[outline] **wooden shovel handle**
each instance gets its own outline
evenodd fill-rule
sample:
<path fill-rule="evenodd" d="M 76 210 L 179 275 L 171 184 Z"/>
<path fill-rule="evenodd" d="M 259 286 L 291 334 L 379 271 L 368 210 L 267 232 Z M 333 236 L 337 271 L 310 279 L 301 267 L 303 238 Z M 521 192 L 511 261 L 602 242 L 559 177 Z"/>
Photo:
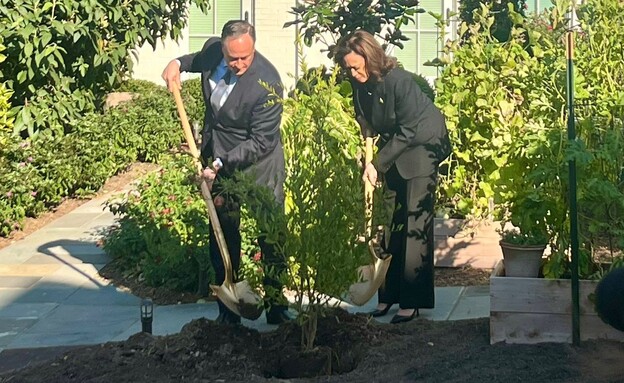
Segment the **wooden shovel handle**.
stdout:
<path fill-rule="evenodd" d="M 364 182 L 365 202 L 366 229 L 367 237 L 370 237 L 372 233 L 372 217 L 373 201 L 374 187 L 366 177 Z M 373 137 L 366 137 L 365 142 L 365 159 L 364 166 L 372 161 L 373 157 Z"/>
<path fill-rule="evenodd" d="M 224 266 L 225 272 L 225 283 L 231 284 L 233 281 L 233 274 L 230 256 L 227 247 L 227 243 L 224 236 L 212 197 L 210 188 L 207 182 L 202 176 L 202 166 L 200 160 L 200 154 L 197 148 L 180 93 L 178 89 L 174 88 L 173 93 L 178 113 L 181 120 L 185 138 L 191 154 L 195 161 L 198 169 L 198 174 L 201 180 L 201 191 L 206 204 L 211 224 L 217 240 Z"/>

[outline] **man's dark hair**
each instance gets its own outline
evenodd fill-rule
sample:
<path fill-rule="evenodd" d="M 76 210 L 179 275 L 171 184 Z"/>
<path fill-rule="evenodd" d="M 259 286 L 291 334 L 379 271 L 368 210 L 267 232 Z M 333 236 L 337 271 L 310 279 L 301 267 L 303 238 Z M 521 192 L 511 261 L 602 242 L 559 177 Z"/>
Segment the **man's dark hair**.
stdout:
<path fill-rule="evenodd" d="M 253 41 L 256 42 L 255 27 L 248 22 L 244 20 L 229 20 L 223 27 L 221 35 L 221 39 L 224 40 L 229 37 L 238 37 L 245 34 L 249 34 Z"/>

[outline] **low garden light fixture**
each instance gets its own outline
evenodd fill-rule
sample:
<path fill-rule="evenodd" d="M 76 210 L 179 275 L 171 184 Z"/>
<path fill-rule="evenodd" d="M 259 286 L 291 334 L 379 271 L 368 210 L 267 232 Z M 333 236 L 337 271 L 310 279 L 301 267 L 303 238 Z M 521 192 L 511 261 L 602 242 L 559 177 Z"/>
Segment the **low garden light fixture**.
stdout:
<path fill-rule="evenodd" d="M 149 299 L 143 299 L 141 303 L 140 312 L 141 316 L 142 332 L 152 334 L 153 310 L 153 300 Z"/>

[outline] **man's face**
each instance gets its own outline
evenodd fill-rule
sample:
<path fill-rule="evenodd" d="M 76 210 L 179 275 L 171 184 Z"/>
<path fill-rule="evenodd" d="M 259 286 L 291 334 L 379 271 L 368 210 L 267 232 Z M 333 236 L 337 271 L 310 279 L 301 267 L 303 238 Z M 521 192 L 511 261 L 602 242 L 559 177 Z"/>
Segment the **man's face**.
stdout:
<path fill-rule="evenodd" d="M 255 50 L 253 40 L 249 34 L 245 34 L 237 37 L 228 37 L 223 42 L 223 52 L 226 64 L 228 65 L 233 74 L 240 76 L 245 73 L 253 61 Z"/>

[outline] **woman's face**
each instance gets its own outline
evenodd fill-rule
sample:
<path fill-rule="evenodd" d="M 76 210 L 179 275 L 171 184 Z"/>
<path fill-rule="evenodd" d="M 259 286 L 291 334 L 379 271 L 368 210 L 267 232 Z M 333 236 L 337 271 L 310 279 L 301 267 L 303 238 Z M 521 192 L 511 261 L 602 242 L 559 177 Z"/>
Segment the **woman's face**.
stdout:
<path fill-rule="evenodd" d="M 364 57 L 354 52 L 352 52 L 344 56 L 344 69 L 347 70 L 350 76 L 357 81 L 361 83 L 365 83 L 368 80 L 369 76 L 368 72 L 366 68 L 366 61 Z"/>

